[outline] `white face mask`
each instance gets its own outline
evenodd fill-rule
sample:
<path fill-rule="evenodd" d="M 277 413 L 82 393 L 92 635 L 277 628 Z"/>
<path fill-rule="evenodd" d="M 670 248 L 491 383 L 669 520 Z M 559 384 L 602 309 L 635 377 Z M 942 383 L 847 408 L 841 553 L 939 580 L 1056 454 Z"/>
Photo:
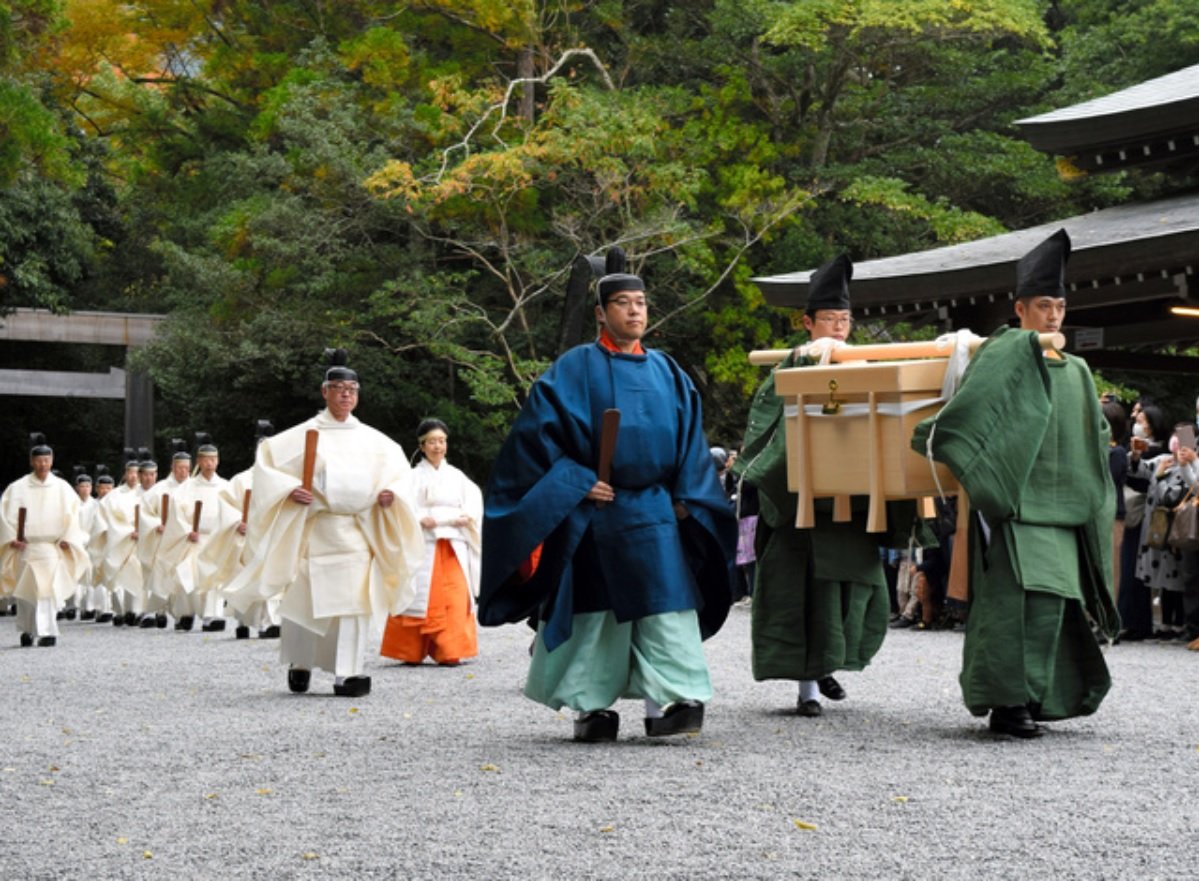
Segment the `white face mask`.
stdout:
<path fill-rule="evenodd" d="M 1142 423 L 1138 422 L 1133 425 L 1133 436 L 1144 439 L 1148 439 L 1148 431 Z"/>

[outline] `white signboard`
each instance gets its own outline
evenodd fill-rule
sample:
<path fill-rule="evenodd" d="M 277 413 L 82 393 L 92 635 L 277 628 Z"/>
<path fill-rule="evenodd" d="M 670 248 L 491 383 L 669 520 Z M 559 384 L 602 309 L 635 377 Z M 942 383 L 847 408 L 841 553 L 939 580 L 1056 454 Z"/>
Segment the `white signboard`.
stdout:
<path fill-rule="evenodd" d="M 1104 348 L 1104 328 L 1100 327 L 1098 328 L 1080 328 L 1075 331 L 1073 339 L 1073 349 L 1076 351 L 1098 350 Z"/>

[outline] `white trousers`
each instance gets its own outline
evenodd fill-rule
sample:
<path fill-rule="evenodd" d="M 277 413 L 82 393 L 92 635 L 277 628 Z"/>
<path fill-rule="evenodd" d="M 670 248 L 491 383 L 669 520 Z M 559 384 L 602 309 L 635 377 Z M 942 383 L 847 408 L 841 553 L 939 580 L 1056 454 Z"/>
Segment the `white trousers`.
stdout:
<path fill-rule="evenodd" d="M 36 638 L 50 636 L 57 637 L 59 633 L 57 622 L 57 605 L 54 599 L 43 599 L 33 602 L 17 598 L 16 603 L 17 610 L 16 621 L 16 626 L 19 633 L 27 633 Z"/>
<path fill-rule="evenodd" d="M 319 668 L 331 672 L 338 677 L 363 676 L 369 628 L 369 616 L 340 616 L 333 618 L 326 634 L 322 636 L 287 619 L 282 621 L 280 655 L 281 661 L 291 667 L 310 670 Z"/>

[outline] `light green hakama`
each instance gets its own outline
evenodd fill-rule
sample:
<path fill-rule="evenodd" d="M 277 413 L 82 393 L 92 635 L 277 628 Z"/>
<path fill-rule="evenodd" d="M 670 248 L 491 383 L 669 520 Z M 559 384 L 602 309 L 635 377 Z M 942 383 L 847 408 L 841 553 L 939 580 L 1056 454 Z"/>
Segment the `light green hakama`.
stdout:
<path fill-rule="evenodd" d="M 690 610 L 653 615 L 621 623 L 610 610 L 573 615 L 571 636 L 552 651 L 547 650 L 539 628 L 524 692 L 526 696 L 555 710 L 565 706 L 580 712 L 607 709 L 619 698 L 649 699 L 661 706 L 680 700 L 710 701 L 713 692 L 703 652 L 697 612 Z"/>

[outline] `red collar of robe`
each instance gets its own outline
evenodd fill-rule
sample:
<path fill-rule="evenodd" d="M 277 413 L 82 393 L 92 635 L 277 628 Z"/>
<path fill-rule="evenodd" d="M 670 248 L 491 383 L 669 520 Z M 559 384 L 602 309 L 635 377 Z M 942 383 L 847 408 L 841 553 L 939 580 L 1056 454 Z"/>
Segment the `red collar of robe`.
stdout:
<path fill-rule="evenodd" d="M 622 353 L 621 349 L 613 340 L 609 334 L 606 327 L 601 327 L 598 341 L 601 346 L 608 351 L 614 353 Z M 645 351 L 638 340 L 634 342 L 632 351 L 623 354 L 644 355 Z"/>

